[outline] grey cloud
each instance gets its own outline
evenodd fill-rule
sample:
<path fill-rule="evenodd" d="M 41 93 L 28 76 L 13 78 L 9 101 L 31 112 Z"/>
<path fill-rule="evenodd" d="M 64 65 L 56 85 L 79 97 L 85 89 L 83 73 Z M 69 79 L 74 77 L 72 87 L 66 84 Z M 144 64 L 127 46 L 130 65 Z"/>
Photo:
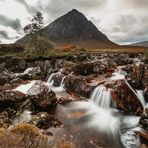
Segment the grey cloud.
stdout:
<path fill-rule="evenodd" d="M 15 30 L 18 31 L 20 31 L 21 27 L 21 24 L 19 19 L 18 18 L 14 20 L 14 19 L 9 18 L 3 15 L 0 15 L 0 24 L 6 26 L 6 27 L 10 27 Z"/>
<path fill-rule="evenodd" d="M 80 0 L 79 1 L 73 0 L 63 0 L 65 1 L 59 0 L 50 0 L 47 6 L 45 7 L 46 13 L 48 13 L 51 18 L 56 18 L 60 16 L 73 9 L 77 9 L 85 14 L 87 14 L 88 10 L 91 10 L 96 8 L 98 9 L 104 6 L 105 5 L 106 5 L 107 0 Z"/>
<path fill-rule="evenodd" d="M 18 36 L 14 37 L 9 37 L 8 33 L 4 30 L 0 30 L 0 38 L 3 39 L 11 40 L 14 39 L 18 39 L 19 37 Z"/>
<path fill-rule="evenodd" d="M 0 38 L 9 39 L 8 33 L 6 31 L 2 30 L 0 30 Z"/>
<path fill-rule="evenodd" d="M 124 4 L 131 7 L 144 8 L 148 8 L 148 0 L 122 0 Z"/>
<path fill-rule="evenodd" d="M 133 16 L 129 16 L 127 15 L 125 16 L 120 16 L 118 21 L 117 19 L 116 23 L 115 21 L 114 24 L 111 29 L 110 36 L 113 40 L 114 41 L 118 43 L 125 44 L 123 43 L 136 42 L 141 41 L 148 40 L 148 22 L 147 17 L 137 18 Z"/>
<path fill-rule="evenodd" d="M 136 17 L 135 17 L 131 15 L 119 15 L 116 21 L 117 22 L 113 22 L 115 23 L 113 24 L 111 29 L 113 30 L 111 31 L 118 32 L 128 32 L 129 30 L 130 28 L 130 30 L 133 29 L 134 26 L 136 25 L 137 21 Z"/>
<path fill-rule="evenodd" d="M 31 6 L 24 0 L 14 0 L 16 1 L 23 5 L 24 5 L 24 6 L 26 9 L 30 14 L 34 14 L 35 12 L 39 11 L 38 8 Z"/>

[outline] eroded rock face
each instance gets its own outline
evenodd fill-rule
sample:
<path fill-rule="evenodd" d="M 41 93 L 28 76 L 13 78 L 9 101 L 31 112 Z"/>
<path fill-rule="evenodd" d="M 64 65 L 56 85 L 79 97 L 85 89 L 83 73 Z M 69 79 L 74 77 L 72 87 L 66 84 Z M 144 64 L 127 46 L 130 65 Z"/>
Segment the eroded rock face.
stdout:
<path fill-rule="evenodd" d="M 113 86 L 112 96 L 114 101 L 116 102 L 117 106 L 117 107 L 121 108 L 124 112 L 136 114 L 141 114 L 143 112 L 143 108 L 135 93 L 131 90 L 125 81 L 124 80 L 122 81 L 117 81 Z"/>
<path fill-rule="evenodd" d="M 34 106 L 44 108 L 42 109 L 47 109 L 48 107 L 55 106 L 57 102 L 57 99 L 55 94 L 47 85 L 40 81 L 37 81 L 33 86 L 28 92 L 28 97 L 31 101 Z"/>
<path fill-rule="evenodd" d="M 146 106 L 142 115 L 141 116 L 140 120 L 139 121 L 140 126 L 141 125 L 146 129 L 148 129 L 148 106 Z"/>

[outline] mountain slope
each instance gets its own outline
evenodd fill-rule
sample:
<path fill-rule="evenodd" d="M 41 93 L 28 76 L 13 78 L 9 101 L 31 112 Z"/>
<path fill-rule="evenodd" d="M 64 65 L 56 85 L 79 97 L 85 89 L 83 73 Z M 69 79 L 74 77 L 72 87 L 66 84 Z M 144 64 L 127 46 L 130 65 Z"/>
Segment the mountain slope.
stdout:
<path fill-rule="evenodd" d="M 80 46 L 85 45 L 85 41 L 90 47 L 88 48 L 94 48 L 94 44 L 96 49 L 98 47 L 116 46 L 116 44 L 115 44 L 108 39 L 107 36 L 100 32 L 94 24 L 86 18 L 83 14 L 78 11 L 74 9 L 73 10 L 64 15 L 53 22 L 41 30 L 49 39 L 57 44 L 66 43 L 70 43 L 80 45 Z M 29 41 L 29 37 L 27 36 L 25 36 L 25 37 L 17 41 L 18 44 L 25 44 Z"/>
<path fill-rule="evenodd" d="M 140 42 L 132 44 L 130 45 L 134 46 L 145 47 L 148 47 L 148 41 L 142 41 L 144 42 Z"/>

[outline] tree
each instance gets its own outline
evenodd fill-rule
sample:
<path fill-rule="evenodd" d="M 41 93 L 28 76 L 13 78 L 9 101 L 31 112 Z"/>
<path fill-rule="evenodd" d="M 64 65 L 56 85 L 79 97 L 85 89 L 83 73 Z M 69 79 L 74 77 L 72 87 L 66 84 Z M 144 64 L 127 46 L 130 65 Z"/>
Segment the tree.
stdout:
<path fill-rule="evenodd" d="M 41 29 L 43 28 L 44 24 L 43 20 L 43 16 L 41 12 L 36 12 L 36 13 L 33 17 L 30 24 L 26 25 L 24 28 L 24 33 L 29 35 L 32 43 L 33 43 L 37 54 L 40 56 L 42 56 L 39 54 L 43 53 L 42 54 L 44 53 L 39 50 L 43 50 L 39 47 L 41 47 L 40 44 L 42 44 L 38 41 L 41 40 L 42 36 L 42 32 Z"/>

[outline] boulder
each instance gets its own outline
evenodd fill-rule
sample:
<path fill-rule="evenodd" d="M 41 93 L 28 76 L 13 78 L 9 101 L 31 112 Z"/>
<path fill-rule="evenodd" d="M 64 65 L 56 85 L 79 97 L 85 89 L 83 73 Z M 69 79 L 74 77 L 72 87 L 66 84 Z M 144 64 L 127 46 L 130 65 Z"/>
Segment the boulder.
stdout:
<path fill-rule="evenodd" d="M 5 63 L 5 67 L 10 71 L 17 73 L 17 72 L 20 73 L 18 72 L 22 72 L 27 68 L 27 64 L 25 60 L 16 58 L 10 58 L 6 60 Z"/>
<path fill-rule="evenodd" d="M 57 100 L 56 95 L 46 84 L 41 81 L 36 81 L 36 82 L 31 89 L 27 92 L 28 94 L 28 99 L 29 97 L 31 101 L 34 106 L 39 107 L 43 109 L 47 109 L 52 106 L 55 106 L 57 104 Z"/>
<path fill-rule="evenodd" d="M 61 122 L 57 120 L 54 116 L 46 112 L 40 112 L 35 115 L 32 115 L 32 123 L 39 128 L 45 130 L 49 129 L 51 127 L 57 127 L 61 126 Z"/>
<path fill-rule="evenodd" d="M 136 92 L 135 94 L 127 84 L 125 81 L 125 80 L 121 81 L 117 81 L 117 82 L 113 84 L 112 89 L 113 89 L 112 93 L 112 97 L 113 99 L 116 103 L 117 107 L 123 110 L 124 112 L 136 114 L 140 114 L 143 112 L 143 108 L 142 105 L 139 100 L 136 94 Z"/>
<path fill-rule="evenodd" d="M 8 82 L 10 82 L 10 79 L 11 81 L 14 77 L 14 74 L 6 69 L 3 65 L 0 65 L 0 85 L 2 85 Z"/>
<path fill-rule="evenodd" d="M 25 94 L 22 93 L 18 91 L 9 90 L 5 90 L 1 92 L 0 95 L 0 105 L 1 109 L 4 108 L 5 110 L 5 107 L 18 107 L 18 104 L 26 100 L 27 99 Z"/>

